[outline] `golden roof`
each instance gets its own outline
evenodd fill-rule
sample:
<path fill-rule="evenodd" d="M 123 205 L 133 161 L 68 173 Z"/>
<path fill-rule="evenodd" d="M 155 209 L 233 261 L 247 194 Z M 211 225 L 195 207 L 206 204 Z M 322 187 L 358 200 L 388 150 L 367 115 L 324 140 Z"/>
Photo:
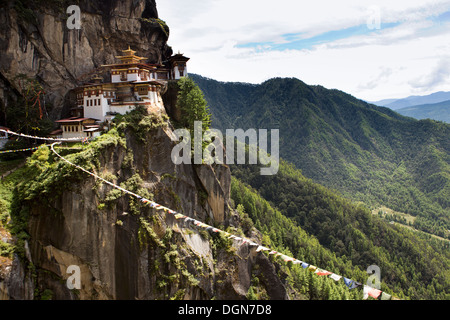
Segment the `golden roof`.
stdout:
<path fill-rule="evenodd" d="M 136 51 L 132 50 L 129 45 L 127 50 L 122 50 L 122 53 L 123 51 L 125 55 L 123 56 L 116 56 L 116 58 L 121 60 L 123 62 L 127 63 L 140 62 L 141 60 L 145 60 L 148 58 L 140 57 L 135 55 Z"/>

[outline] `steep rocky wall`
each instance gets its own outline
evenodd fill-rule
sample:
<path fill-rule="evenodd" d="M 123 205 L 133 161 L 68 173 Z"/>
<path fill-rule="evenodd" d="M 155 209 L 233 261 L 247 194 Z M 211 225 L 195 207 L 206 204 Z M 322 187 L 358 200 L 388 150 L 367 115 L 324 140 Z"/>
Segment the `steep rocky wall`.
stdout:
<path fill-rule="evenodd" d="M 95 1 L 83 0 L 77 1 L 81 10 L 81 29 L 68 29 L 66 23 L 69 16 L 66 12 L 67 7 L 73 3 L 69 1 L 19 0 L 9 0 L 0 4 L 0 92 L 0 110 L 5 108 L 16 99 L 19 91 L 13 78 L 19 74 L 24 74 L 39 81 L 46 91 L 45 101 L 52 107 L 50 116 L 54 120 L 67 113 L 70 106 L 68 92 L 80 84 L 94 70 L 104 64 L 116 63 L 115 57 L 130 45 L 141 56 L 148 57 L 150 63 L 161 63 L 173 54 L 171 48 L 167 45 L 168 35 L 168 28 L 160 25 L 157 20 L 158 17 L 155 0 L 99 0 Z M 3 123 L 6 119 L 0 119 Z"/>
<path fill-rule="evenodd" d="M 26 264 L 32 262 L 34 272 L 33 277 L 37 292 L 51 292 L 53 299 L 204 299 L 245 299 L 256 271 L 260 284 L 271 299 L 287 299 L 285 286 L 279 277 L 275 266 L 265 255 L 255 253 L 256 248 L 236 243 L 188 224 L 184 220 L 178 221 L 172 215 L 146 207 L 136 208 L 136 203 L 127 196 L 119 196 L 110 201 L 112 187 L 97 182 L 92 176 L 85 175 L 81 180 L 75 179 L 71 186 L 63 190 L 60 195 L 43 199 L 39 196 L 26 205 L 31 214 L 28 229 L 30 236 L 30 255 Z M 170 158 L 172 149 L 175 144 L 173 131 L 169 126 L 151 130 L 143 142 L 135 137 L 131 130 L 127 129 L 124 139 L 127 143 L 109 144 L 98 156 L 98 174 L 111 179 L 118 184 L 134 179 L 136 172 L 142 178 L 141 187 L 153 195 L 155 201 L 194 218 L 223 229 L 230 227 L 237 231 L 240 226 L 239 216 L 230 209 L 229 199 L 230 187 L 230 172 L 227 166 L 187 165 L 174 165 Z M 67 268 L 72 265 L 78 266 L 81 271 L 81 290 L 69 290 L 65 282 L 68 277 Z"/>
<path fill-rule="evenodd" d="M 1 298 L 22 299 L 42 298 L 43 293 L 57 299 L 245 299 L 253 278 L 258 277 L 260 285 L 270 299 L 287 299 L 287 291 L 276 266 L 264 254 L 256 254 L 255 249 L 246 245 L 240 246 L 231 241 L 175 220 L 173 216 L 147 207 L 141 207 L 129 197 L 115 195 L 110 186 L 98 182 L 93 177 L 74 172 L 70 177 L 60 177 L 61 182 L 68 179 L 56 192 L 24 201 L 22 209 L 31 213 L 28 225 L 29 246 L 24 257 L 14 259 L 5 281 L 0 281 Z M 59 118 L 67 105 L 68 91 L 78 85 L 85 75 L 101 65 L 115 62 L 114 57 L 129 45 L 141 56 L 149 57 L 149 62 L 160 63 L 172 54 L 171 49 L 167 45 L 168 29 L 159 23 L 155 0 L 124 0 L 78 1 L 82 12 L 82 30 L 68 30 L 65 25 L 67 17 L 64 9 L 71 3 L 61 0 L 34 0 L 28 3 L 32 14 L 16 4 L 26 2 L 21 0 L 11 0 L 0 4 L 0 102 L 2 109 L 15 101 L 20 94 L 13 81 L 15 75 L 22 73 L 39 80 L 47 92 L 46 101 L 54 105 L 52 119 Z M 141 189 L 152 194 L 155 201 L 211 225 L 236 231 L 240 231 L 240 217 L 230 207 L 230 172 L 228 166 L 186 165 L 174 165 L 170 157 L 176 140 L 170 125 L 152 130 L 141 140 L 130 129 L 126 130 L 122 142 L 102 148 L 97 156 L 97 173 L 115 183 L 128 183 L 139 176 Z M 79 266 L 81 273 L 81 290 L 69 290 L 66 285 L 68 266 Z M 174 108 L 174 93 L 170 88 L 164 96 L 165 107 L 173 120 L 179 115 Z M 261 236 L 254 233 L 255 242 Z"/>

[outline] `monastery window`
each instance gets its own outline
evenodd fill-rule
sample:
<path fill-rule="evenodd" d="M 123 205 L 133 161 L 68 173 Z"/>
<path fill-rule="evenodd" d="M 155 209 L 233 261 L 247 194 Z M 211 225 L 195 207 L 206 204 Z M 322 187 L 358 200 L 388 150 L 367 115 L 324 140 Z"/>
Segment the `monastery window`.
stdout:
<path fill-rule="evenodd" d="M 101 101 L 102 100 L 98 99 L 98 105 L 101 105 Z"/>
<path fill-rule="evenodd" d="M 121 78 L 120 76 L 121 81 L 126 81 L 127 79 L 127 73 L 125 72 L 121 72 Z"/>

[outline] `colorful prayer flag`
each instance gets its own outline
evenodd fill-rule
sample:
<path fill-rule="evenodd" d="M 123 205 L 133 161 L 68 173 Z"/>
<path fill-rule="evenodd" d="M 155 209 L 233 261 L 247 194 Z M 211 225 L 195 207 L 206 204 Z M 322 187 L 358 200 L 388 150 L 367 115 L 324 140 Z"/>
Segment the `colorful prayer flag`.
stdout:
<path fill-rule="evenodd" d="M 317 269 L 315 273 L 320 276 L 324 276 L 331 275 L 332 273 L 325 270 L 319 269 Z"/>
<path fill-rule="evenodd" d="M 384 292 L 383 293 L 382 291 L 381 300 L 391 300 L 392 298 L 392 296 Z"/>
<path fill-rule="evenodd" d="M 353 289 L 357 288 L 357 287 L 361 286 L 361 284 L 350 279 L 344 277 L 344 282 L 350 290 Z"/>
<path fill-rule="evenodd" d="M 332 279 L 336 281 L 338 281 L 343 277 L 335 274 L 331 274 L 330 277 Z"/>
<path fill-rule="evenodd" d="M 308 268 L 309 271 L 313 272 L 318 268 L 316 266 L 310 265 Z"/>
<path fill-rule="evenodd" d="M 366 285 L 364 285 L 363 295 L 363 299 L 365 300 L 368 299 L 369 296 L 375 299 L 378 299 L 379 295 L 380 297 L 381 291 L 379 290 Z"/>
<path fill-rule="evenodd" d="M 264 251 L 268 251 L 271 249 L 261 246 L 259 246 L 256 251 L 257 252 Z"/>

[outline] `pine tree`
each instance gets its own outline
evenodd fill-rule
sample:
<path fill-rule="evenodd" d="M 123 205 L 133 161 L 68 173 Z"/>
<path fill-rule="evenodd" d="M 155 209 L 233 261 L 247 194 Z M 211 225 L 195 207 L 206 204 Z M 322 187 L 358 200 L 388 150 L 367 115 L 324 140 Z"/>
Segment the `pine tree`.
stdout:
<path fill-rule="evenodd" d="M 178 124 L 179 127 L 188 129 L 193 137 L 194 134 L 194 121 L 202 121 L 202 133 L 208 130 L 211 123 L 211 115 L 202 91 L 194 81 L 188 77 L 184 77 L 178 81 L 179 91 L 177 99 L 177 106 L 181 111 L 181 119 Z"/>

